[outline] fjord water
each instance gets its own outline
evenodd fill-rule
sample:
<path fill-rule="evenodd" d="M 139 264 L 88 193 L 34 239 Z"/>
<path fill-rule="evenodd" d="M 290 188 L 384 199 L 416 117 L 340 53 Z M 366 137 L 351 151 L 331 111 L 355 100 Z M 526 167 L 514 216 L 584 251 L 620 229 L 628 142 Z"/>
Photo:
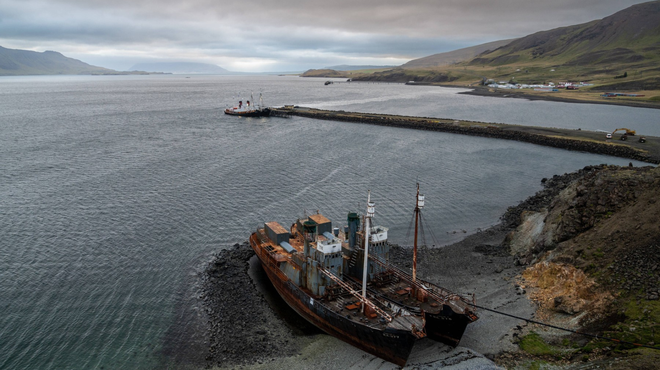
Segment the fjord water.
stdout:
<path fill-rule="evenodd" d="M 443 245 L 496 223 L 505 209 L 541 189 L 540 179 L 601 163 L 628 165 L 629 160 L 547 148 L 523 143 L 456 135 L 299 118 L 241 118 L 222 115 L 222 109 L 261 90 L 268 105 L 295 104 L 322 108 L 395 113 L 485 121 L 556 126 L 574 122 L 574 127 L 610 130 L 634 117 L 635 129 L 659 136 L 655 111 L 632 108 L 510 100 L 457 95 L 460 90 L 390 84 L 336 84 L 324 87 L 322 80 L 285 77 L 169 76 L 57 77 L 14 77 L 0 80 L 0 369 L 147 369 L 174 368 L 176 341 L 187 340 L 195 329 L 181 313 L 181 305 L 193 305 L 198 274 L 212 253 L 244 240 L 265 221 L 275 220 L 287 226 L 306 213 L 320 211 L 341 225 L 348 211 L 362 211 L 369 188 L 376 203 L 376 223 L 390 227 L 390 240 L 405 244 L 416 182 L 420 182 L 428 203 L 424 211 L 427 231 L 436 236 L 427 243 Z"/>

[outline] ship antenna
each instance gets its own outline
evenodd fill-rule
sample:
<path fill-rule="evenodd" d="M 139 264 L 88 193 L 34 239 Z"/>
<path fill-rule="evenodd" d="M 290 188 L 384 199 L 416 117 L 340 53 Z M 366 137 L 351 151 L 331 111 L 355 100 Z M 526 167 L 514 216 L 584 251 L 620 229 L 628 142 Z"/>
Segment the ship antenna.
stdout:
<path fill-rule="evenodd" d="M 423 208 L 424 204 L 424 196 L 419 194 L 419 183 L 417 183 L 416 205 L 414 210 L 415 224 L 413 256 L 412 279 L 414 283 L 416 281 L 417 263 L 417 251 L 418 229 L 418 224 L 420 213 L 421 208 Z"/>
<path fill-rule="evenodd" d="M 374 216 L 375 210 L 375 204 L 370 201 L 370 190 L 368 191 L 367 212 L 365 216 L 364 241 L 364 258 L 363 271 L 362 294 L 363 298 L 367 301 L 366 288 L 367 282 L 368 260 L 368 252 L 370 233 L 370 227 L 369 223 L 370 219 Z M 364 311 L 364 303 L 362 306 L 363 313 Z"/>

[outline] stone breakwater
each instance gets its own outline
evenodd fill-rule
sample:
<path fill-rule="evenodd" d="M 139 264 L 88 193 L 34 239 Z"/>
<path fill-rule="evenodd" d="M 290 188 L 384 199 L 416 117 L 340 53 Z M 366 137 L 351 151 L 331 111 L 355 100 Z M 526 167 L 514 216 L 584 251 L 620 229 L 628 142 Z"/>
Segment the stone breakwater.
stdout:
<path fill-rule="evenodd" d="M 296 108 L 287 107 L 274 110 L 281 114 L 299 116 L 317 119 L 340 121 L 433 131 L 519 141 L 540 145 L 575 151 L 579 151 L 631 159 L 660 165 L 660 156 L 651 155 L 627 145 L 615 145 L 608 143 L 597 142 L 576 137 L 567 138 L 528 132 L 518 126 L 478 122 L 460 121 L 434 118 L 375 114 L 322 110 L 306 108 Z M 541 130 L 544 128 L 536 128 L 526 127 L 532 130 Z"/>

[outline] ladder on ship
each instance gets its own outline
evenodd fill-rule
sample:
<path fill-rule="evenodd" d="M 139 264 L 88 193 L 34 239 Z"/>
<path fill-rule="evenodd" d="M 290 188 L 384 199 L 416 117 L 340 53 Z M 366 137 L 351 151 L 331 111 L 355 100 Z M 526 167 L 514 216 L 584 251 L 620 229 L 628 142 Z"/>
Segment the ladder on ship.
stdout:
<path fill-rule="evenodd" d="M 349 263 L 349 267 L 352 268 L 357 264 L 358 253 L 357 252 L 357 248 L 356 248 L 352 251 Z"/>

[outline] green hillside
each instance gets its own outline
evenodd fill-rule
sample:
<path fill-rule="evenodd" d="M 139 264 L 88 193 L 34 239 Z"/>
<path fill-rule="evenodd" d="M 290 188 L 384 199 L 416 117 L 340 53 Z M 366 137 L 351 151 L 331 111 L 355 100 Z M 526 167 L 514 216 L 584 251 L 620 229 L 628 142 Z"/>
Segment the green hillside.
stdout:
<path fill-rule="evenodd" d="M 660 8 L 660 1 L 654 1 L 630 7 L 603 19 L 577 25 L 540 32 L 518 39 L 499 49 L 482 54 L 461 66 L 469 73 L 488 72 L 490 78 L 521 83 L 540 83 L 557 80 L 590 82 L 596 85 L 592 90 L 660 90 Z"/>
<path fill-rule="evenodd" d="M 656 66 L 660 55 L 660 1 L 654 1 L 633 6 L 603 19 L 583 24 L 539 32 L 514 41 L 494 51 L 480 55 L 471 61 L 470 65 L 489 65 L 494 66 L 514 64 L 544 63 L 549 62 L 557 66 L 607 66 L 615 63 L 633 65 L 639 68 Z"/>
<path fill-rule="evenodd" d="M 401 67 L 405 69 L 411 69 L 430 68 L 449 65 L 470 60 L 480 54 L 495 50 L 510 43 L 513 39 L 501 40 L 456 50 L 448 52 L 440 53 L 429 56 L 416 59 L 402 65 Z"/>

